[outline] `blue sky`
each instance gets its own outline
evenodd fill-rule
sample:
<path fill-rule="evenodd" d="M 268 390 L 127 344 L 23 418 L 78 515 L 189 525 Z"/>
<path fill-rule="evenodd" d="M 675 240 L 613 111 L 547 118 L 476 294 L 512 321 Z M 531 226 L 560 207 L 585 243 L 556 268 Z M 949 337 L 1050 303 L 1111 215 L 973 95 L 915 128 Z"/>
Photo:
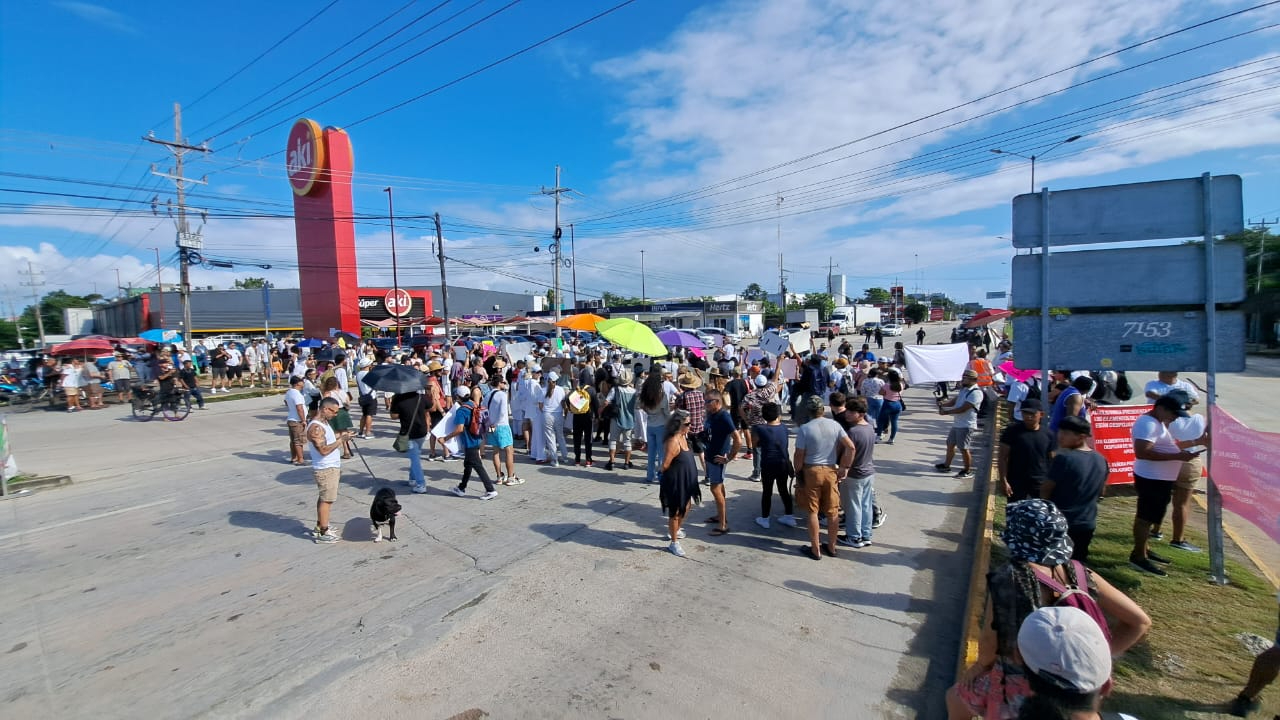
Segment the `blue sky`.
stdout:
<path fill-rule="evenodd" d="M 644 250 L 648 296 L 731 293 L 754 281 L 776 290 L 780 245 L 791 291 L 825 290 L 828 261 L 849 277 L 850 293 L 897 282 L 969 301 L 1008 287 L 1010 199 L 1030 184 L 1028 162 L 988 152 L 997 147 L 1029 155 L 1081 133 L 1037 162 L 1037 184 L 1059 189 L 1229 172 L 1244 176 L 1246 218 L 1280 215 L 1280 31 L 1280 4 L 1252 11 L 1091 62 L 1086 61 L 1210 18 L 1251 7 L 1252 3 L 1090 0 L 1049 6 L 1000 0 L 896 2 L 844 0 L 637 1 L 458 84 L 361 123 L 361 119 L 438 87 L 612 8 L 619 0 L 316 2 L 180 4 L 54 0 L 0 6 L 0 189 L 0 281 L 20 304 L 18 271 L 32 261 L 50 289 L 113 294 L 116 283 L 153 284 L 157 246 L 166 283 L 177 279 L 171 220 L 150 215 L 149 200 L 173 198 L 171 186 L 148 170 L 172 165 L 163 150 L 140 139 L 148 130 L 172 138 L 171 103 L 183 102 L 185 136 L 216 151 L 189 163 L 188 174 L 210 182 L 192 192 L 191 206 L 208 209 L 205 256 L 237 264 L 234 270 L 195 268 L 193 283 L 226 287 L 237 277 L 265 274 L 280 286 L 297 285 L 290 195 L 280 154 L 290 125 L 299 114 L 350 130 L 356 158 L 355 209 L 372 217 L 356 226 L 363 284 L 391 283 L 385 186 L 393 186 L 397 216 L 443 214 L 452 283 L 542 293 L 552 277 L 544 250 L 553 227 L 552 203 L 538 192 L 563 165 L 562 226 L 574 222 L 579 297 L 640 293 L 640 250 Z M 396 225 L 401 284 L 428 284 L 438 279 L 425 221 L 406 219 Z M 317 108 L 308 107 L 363 82 Z"/>

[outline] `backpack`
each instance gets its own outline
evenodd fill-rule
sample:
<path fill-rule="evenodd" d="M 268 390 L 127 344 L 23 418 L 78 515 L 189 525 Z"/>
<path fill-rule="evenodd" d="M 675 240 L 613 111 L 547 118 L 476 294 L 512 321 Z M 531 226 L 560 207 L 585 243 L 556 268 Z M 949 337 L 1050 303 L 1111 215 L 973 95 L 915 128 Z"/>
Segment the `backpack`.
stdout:
<path fill-rule="evenodd" d="M 1086 587 L 1065 587 L 1050 576 L 1043 575 L 1038 570 L 1034 571 L 1040 583 L 1055 592 L 1059 596 L 1054 605 L 1059 606 L 1073 607 L 1086 613 L 1098 624 L 1109 643 L 1111 639 L 1111 632 L 1106 618 L 1100 606 L 1087 587 L 1087 571 L 1081 562 L 1073 560 L 1069 564 L 1073 570 L 1078 584 L 1083 581 Z"/>
<path fill-rule="evenodd" d="M 488 426 L 488 410 L 473 403 L 467 403 L 462 406 L 470 409 L 470 418 L 465 431 L 472 437 L 478 438 L 483 436 L 484 431 Z"/>
<path fill-rule="evenodd" d="M 1115 396 L 1122 401 L 1127 401 L 1131 399 L 1133 395 L 1132 388 L 1124 371 L 1118 371 L 1114 391 Z"/>
<path fill-rule="evenodd" d="M 1031 399 L 1042 400 L 1042 393 L 1038 383 L 1028 382 L 1026 384 L 1028 388 L 1025 399 Z"/>

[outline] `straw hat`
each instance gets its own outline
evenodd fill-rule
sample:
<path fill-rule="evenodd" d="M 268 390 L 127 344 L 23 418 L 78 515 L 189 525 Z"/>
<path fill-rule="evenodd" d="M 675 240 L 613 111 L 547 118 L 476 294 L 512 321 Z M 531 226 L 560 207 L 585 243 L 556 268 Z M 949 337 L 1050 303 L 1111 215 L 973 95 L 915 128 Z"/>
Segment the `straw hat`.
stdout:
<path fill-rule="evenodd" d="M 427 368 L 427 372 L 430 373 L 442 370 L 445 368 L 438 360 L 433 360 L 428 363 Z"/>
<path fill-rule="evenodd" d="M 681 375 L 678 381 L 679 387 L 689 389 L 696 389 L 702 386 L 702 381 L 700 377 L 692 373 L 686 373 Z"/>

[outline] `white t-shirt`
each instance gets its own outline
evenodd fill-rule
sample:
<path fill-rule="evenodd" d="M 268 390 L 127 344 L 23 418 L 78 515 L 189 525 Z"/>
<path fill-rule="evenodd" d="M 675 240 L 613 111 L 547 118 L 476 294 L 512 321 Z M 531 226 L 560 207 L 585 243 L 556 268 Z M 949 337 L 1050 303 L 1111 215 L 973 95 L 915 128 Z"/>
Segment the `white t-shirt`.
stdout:
<path fill-rule="evenodd" d="M 1168 427 L 1151 415 L 1145 414 L 1138 418 L 1131 429 L 1131 437 L 1135 440 L 1145 440 L 1153 443 L 1153 451 L 1163 453 L 1177 453 L 1181 451 Z M 1176 480 L 1181 470 L 1182 464 L 1181 460 L 1157 461 L 1136 458 L 1132 469 L 1135 476 L 1156 480 L 1172 481 Z"/>
<path fill-rule="evenodd" d="M 227 367 L 237 367 L 241 365 L 242 361 L 242 354 L 238 349 L 233 346 L 229 346 L 225 349 L 228 355 L 227 362 Z"/>
<path fill-rule="evenodd" d="M 1010 378 L 1007 400 L 1015 405 L 1012 414 L 1014 419 L 1019 421 L 1023 420 L 1021 407 L 1029 392 L 1029 387 L 1027 383 L 1021 382 Z"/>
<path fill-rule="evenodd" d="M 1184 380 L 1180 379 L 1171 384 L 1167 384 L 1157 379 L 1147 383 L 1144 388 L 1144 395 L 1148 395 L 1152 393 L 1162 396 L 1175 389 L 1184 391 L 1193 400 L 1198 401 L 1199 397 L 1197 392 L 1192 385 Z"/>
<path fill-rule="evenodd" d="M 561 412 L 566 393 L 563 387 L 556 385 L 548 396 L 545 390 L 541 390 L 537 398 L 537 403 L 541 404 L 541 409 L 544 414 L 552 416 L 557 415 Z"/>
<path fill-rule="evenodd" d="M 1204 434 L 1207 422 L 1204 416 L 1193 414 L 1186 418 L 1179 418 L 1169 424 L 1169 431 L 1177 441 L 1190 441 L 1198 439 Z M 1187 450 L 1197 450 L 1188 446 Z M 1202 445 L 1198 449 L 1203 449 Z"/>
<path fill-rule="evenodd" d="M 285 394 L 285 402 L 288 412 L 288 416 L 287 420 L 291 422 L 302 422 L 304 418 L 299 416 L 297 407 L 300 405 L 304 407 L 308 404 L 301 390 L 291 387 Z"/>
<path fill-rule="evenodd" d="M 487 409 L 491 423 L 495 426 L 509 425 L 510 421 L 510 406 L 507 392 L 502 390 L 494 390 L 489 395 L 487 402 Z"/>

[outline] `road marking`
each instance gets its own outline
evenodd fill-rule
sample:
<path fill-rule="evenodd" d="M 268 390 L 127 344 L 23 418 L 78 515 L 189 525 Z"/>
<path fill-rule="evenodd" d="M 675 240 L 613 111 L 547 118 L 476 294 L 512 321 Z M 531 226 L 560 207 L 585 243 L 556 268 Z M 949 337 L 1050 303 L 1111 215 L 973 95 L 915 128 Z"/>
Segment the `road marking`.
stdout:
<path fill-rule="evenodd" d="M 172 498 L 124 508 L 66 521 L 49 524 L 42 524 L 31 529 L 12 532 L 0 536 L 0 541 L 6 540 L 32 533 L 54 529 L 113 516 L 157 506 L 177 502 L 177 498 Z"/>

